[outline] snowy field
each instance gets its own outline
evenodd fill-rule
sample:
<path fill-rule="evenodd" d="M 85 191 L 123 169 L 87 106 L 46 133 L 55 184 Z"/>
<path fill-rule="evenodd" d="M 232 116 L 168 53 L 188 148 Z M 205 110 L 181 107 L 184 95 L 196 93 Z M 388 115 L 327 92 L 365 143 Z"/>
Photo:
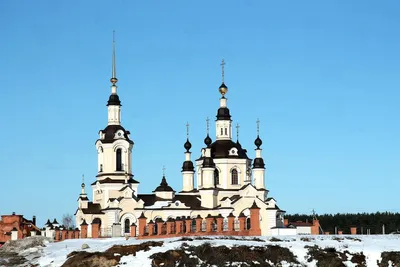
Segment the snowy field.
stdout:
<path fill-rule="evenodd" d="M 246 246 L 262 247 L 268 245 L 276 245 L 287 248 L 295 255 L 302 266 L 317 266 L 315 261 L 307 262 L 307 250 L 306 246 L 312 246 L 316 245 L 322 248 L 334 248 L 338 251 L 342 252 L 346 250 L 352 253 L 356 252 L 358 253 L 362 252 L 365 256 L 367 266 L 377 266 L 377 261 L 381 259 L 381 253 L 385 251 L 400 251 L 400 235 L 394 235 L 346 236 L 332 236 L 300 236 L 270 237 L 261 237 L 259 241 L 250 240 L 245 238 L 235 237 L 242 240 L 219 239 L 222 237 L 206 237 L 214 240 L 206 240 L 180 241 L 180 238 L 162 239 L 155 239 L 150 241 L 162 241 L 165 243 L 160 247 L 153 247 L 148 251 L 139 251 L 136 256 L 123 256 L 119 262 L 125 266 L 151 266 L 151 260 L 149 258 L 152 254 L 178 248 L 185 242 L 190 245 L 197 246 L 207 242 L 211 243 L 212 246 L 225 246 L 229 247 L 245 245 Z M 105 251 L 114 245 L 133 245 L 143 243 L 151 240 L 142 240 L 118 238 L 109 238 L 107 239 L 84 239 L 66 240 L 62 242 L 52 243 L 47 243 L 46 246 L 40 249 L 40 257 L 31 262 L 44 266 L 52 267 L 61 266 L 66 260 L 68 254 L 74 251 L 81 251 L 82 244 L 86 244 L 90 247 L 84 250 L 90 252 Z M 357 266 L 349 261 L 343 263 L 347 266 Z M 20 252 L 27 254 L 33 248 L 29 248 L 24 252 Z M 289 266 L 284 263 L 281 266 Z"/>

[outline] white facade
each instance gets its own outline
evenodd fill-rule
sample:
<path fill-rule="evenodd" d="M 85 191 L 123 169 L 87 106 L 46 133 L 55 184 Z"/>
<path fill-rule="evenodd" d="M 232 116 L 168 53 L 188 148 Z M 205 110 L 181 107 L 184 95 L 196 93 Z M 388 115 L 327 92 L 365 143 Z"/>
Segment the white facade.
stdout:
<path fill-rule="evenodd" d="M 265 172 L 264 163 L 261 157 L 261 150 L 258 143 L 254 162 L 247 156 L 247 152 L 238 141 L 234 142 L 232 138 L 232 121 L 225 96 L 221 97 L 215 126 L 216 130 L 215 143 L 208 135 L 205 141 L 205 148 L 201 149 L 200 157 L 193 164 L 190 151 L 191 145 L 188 139 L 185 145 L 185 159 L 182 169 L 182 191 L 177 193 L 169 186 L 164 175 L 159 186 L 150 194 L 138 194 L 138 181 L 133 179 L 132 170 L 132 154 L 133 142 L 128 131 L 121 126 L 121 106 L 117 93 L 116 78 L 112 78 L 111 94 L 108 103 L 108 122 L 107 127 L 99 132 L 99 138 L 96 142 L 96 146 L 98 162 L 98 174 L 95 182 L 91 184 L 93 201 L 89 201 L 83 184 L 81 193 L 78 200 L 78 208 L 76 214 L 76 225 L 80 227 L 84 220 L 88 225 L 88 236 L 91 237 L 91 224 L 94 219 L 101 219 L 101 236 L 122 235 L 130 232 L 130 225 L 137 222 L 138 217 L 143 213 L 149 221 L 159 218 L 164 219 L 186 216 L 193 218 L 199 215 L 204 218 L 208 215 L 216 216 L 220 214 L 226 218 L 231 213 L 237 217 L 242 213 L 249 217 L 249 208 L 255 202 L 260 209 L 260 224 L 262 235 L 270 235 L 276 232 L 275 227 L 283 226 L 283 211 L 279 209 L 274 199 L 267 197 L 268 191 L 265 187 Z M 223 88 L 225 94 L 228 88 Z"/>

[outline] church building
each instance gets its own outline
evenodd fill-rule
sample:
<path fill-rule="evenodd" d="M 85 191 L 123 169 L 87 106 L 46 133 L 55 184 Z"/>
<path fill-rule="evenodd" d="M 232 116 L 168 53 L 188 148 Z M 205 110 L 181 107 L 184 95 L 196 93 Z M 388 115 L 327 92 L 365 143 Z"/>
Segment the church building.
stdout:
<path fill-rule="evenodd" d="M 211 137 L 207 128 L 207 135 L 204 140 L 204 146 L 194 159 L 191 152 L 192 146 L 188 137 L 183 146 L 185 155 L 182 166 L 182 189 L 178 192 L 169 186 L 167 179 L 164 173 L 159 185 L 155 185 L 152 193 L 145 194 L 139 193 L 139 181 L 134 179 L 132 167 L 132 149 L 134 145 L 133 138 L 128 130 L 121 125 L 121 101 L 118 97 L 115 58 L 115 41 L 113 47 L 113 57 L 111 85 L 111 94 L 107 102 L 108 116 L 108 124 L 99 134 L 96 144 L 98 162 L 96 179 L 91 185 L 93 199 L 90 202 L 83 182 L 78 201 L 78 208 L 75 214 L 77 227 L 83 224 L 91 225 L 94 221 L 100 224 L 100 236 L 122 236 L 130 233 L 132 224 L 137 224 L 139 216 L 143 215 L 149 220 L 156 221 L 160 219 L 166 221 L 170 218 L 185 217 L 195 218 L 199 215 L 203 218 L 210 216 L 222 216 L 226 222 L 229 216 L 246 216 L 249 223 L 250 207 L 255 203 L 260 209 L 260 221 L 261 235 L 271 235 L 274 229 L 284 227 L 283 216 L 285 212 L 278 207 L 275 199 L 268 196 L 268 191 L 265 184 L 265 165 L 262 156 L 262 142 L 257 129 L 257 135 L 254 142 L 255 154 L 251 155 L 240 143 L 232 139 L 233 123 L 226 96 L 229 88 L 224 84 L 224 61 L 222 65 L 222 83 L 219 88 L 221 96 L 216 114 L 215 127 L 215 136 Z M 91 237 L 91 227 L 88 227 L 87 237 Z"/>

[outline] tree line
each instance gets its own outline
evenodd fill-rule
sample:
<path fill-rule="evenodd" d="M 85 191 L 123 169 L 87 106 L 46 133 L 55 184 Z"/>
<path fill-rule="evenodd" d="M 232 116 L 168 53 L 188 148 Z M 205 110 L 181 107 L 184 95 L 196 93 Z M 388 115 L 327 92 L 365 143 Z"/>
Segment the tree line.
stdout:
<path fill-rule="evenodd" d="M 324 232 L 335 233 L 335 229 L 342 230 L 344 234 L 350 234 L 350 227 L 357 227 L 357 234 L 367 234 L 368 232 L 371 234 L 383 234 L 383 224 L 385 234 L 396 232 L 400 232 L 400 213 L 384 212 L 377 212 L 375 213 L 349 213 L 343 214 L 339 213 L 335 214 L 328 214 L 316 215 Z M 291 215 L 286 215 L 285 218 L 289 219 L 289 222 L 304 221 L 312 222 L 313 216 L 304 214 L 293 214 Z"/>

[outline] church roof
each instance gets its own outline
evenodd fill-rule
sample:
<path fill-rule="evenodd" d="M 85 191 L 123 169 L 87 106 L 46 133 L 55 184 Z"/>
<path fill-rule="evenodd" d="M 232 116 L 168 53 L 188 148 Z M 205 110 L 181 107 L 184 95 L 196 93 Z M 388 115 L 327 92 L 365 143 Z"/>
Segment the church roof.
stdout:
<path fill-rule="evenodd" d="M 153 192 L 161 192 L 165 191 L 170 192 L 176 192 L 172 189 L 173 188 L 169 186 L 166 180 L 165 176 L 164 175 L 160 184 Z"/>
<path fill-rule="evenodd" d="M 213 159 L 220 158 L 234 158 L 249 159 L 247 155 L 247 150 L 242 148 L 242 146 L 238 143 L 234 142 L 231 140 L 217 140 L 210 145 L 211 149 L 211 156 Z M 237 155 L 230 155 L 230 152 L 232 148 L 236 148 L 238 152 Z M 204 157 L 201 157 L 197 160 L 201 159 L 204 159 Z"/>
<path fill-rule="evenodd" d="M 144 202 L 144 206 L 152 206 L 157 201 L 171 201 L 171 203 L 174 203 L 175 201 L 179 201 L 183 203 L 187 206 L 193 209 L 197 208 L 201 208 L 201 202 L 196 195 L 175 195 L 173 199 L 172 200 L 168 200 L 161 198 L 158 197 L 154 194 L 138 194 L 138 198 L 143 200 Z"/>
<path fill-rule="evenodd" d="M 112 179 L 108 177 L 102 180 L 99 180 L 97 181 L 101 184 L 108 183 L 120 183 L 124 184 L 125 182 L 125 180 L 121 179 Z M 139 183 L 139 182 L 132 178 L 131 177 L 128 181 L 128 183 Z M 91 184 L 92 185 L 94 185 L 98 182 L 96 181 Z M 110 175 L 112 174 L 107 174 Z"/>
<path fill-rule="evenodd" d="M 116 133 L 120 130 L 123 132 L 123 136 L 128 142 L 132 144 L 134 143 L 133 141 L 129 139 L 128 134 L 129 136 L 130 132 L 126 130 L 120 125 L 108 125 L 104 130 L 100 130 L 101 132 L 105 134 L 104 139 L 98 139 L 103 143 L 112 143 L 116 140 L 118 140 L 118 138 L 115 138 Z"/>
<path fill-rule="evenodd" d="M 101 212 L 101 208 L 100 204 L 91 202 L 88 202 L 88 208 L 84 209 L 82 209 L 82 212 L 85 214 L 103 214 L 102 210 Z"/>

